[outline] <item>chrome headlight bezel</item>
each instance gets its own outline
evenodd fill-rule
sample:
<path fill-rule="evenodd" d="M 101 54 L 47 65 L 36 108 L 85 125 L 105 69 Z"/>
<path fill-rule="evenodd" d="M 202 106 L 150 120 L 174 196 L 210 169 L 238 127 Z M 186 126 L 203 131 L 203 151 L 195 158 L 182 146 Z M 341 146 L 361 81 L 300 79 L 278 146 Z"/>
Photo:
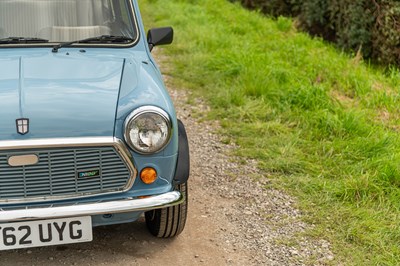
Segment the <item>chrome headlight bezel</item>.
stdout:
<path fill-rule="evenodd" d="M 160 108 L 155 106 L 143 106 L 136 109 L 125 119 L 124 128 L 124 138 L 129 147 L 134 151 L 140 154 L 146 155 L 150 154 L 154 154 L 159 152 L 163 150 L 169 143 L 171 139 L 172 135 L 172 123 L 170 117 L 167 112 Z M 165 139 L 164 143 L 155 149 L 150 151 L 145 151 L 135 146 L 131 139 L 130 134 L 130 130 L 132 129 L 130 125 L 137 119 L 144 114 L 154 114 L 159 116 L 163 119 L 167 126 L 168 132 L 167 136 Z"/>

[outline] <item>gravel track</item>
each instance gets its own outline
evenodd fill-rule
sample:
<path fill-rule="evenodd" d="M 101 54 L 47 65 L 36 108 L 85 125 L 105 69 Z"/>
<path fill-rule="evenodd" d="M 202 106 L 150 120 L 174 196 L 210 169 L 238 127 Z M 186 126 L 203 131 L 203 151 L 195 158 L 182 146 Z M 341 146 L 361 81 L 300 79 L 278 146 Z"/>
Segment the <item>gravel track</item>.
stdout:
<path fill-rule="evenodd" d="M 267 187 L 269 180 L 258 171 L 255 162 L 239 163 L 239 159 L 229 155 L 236 146 L 223 144 L 216 132 L 218 128 L 218 122 L 201 122 L 198 116 L 208 111 L 207 105 L 200 99 L 195 100 L 195 104 L 187 105 L 188 91 L 171 89 L 170 93 L 176 105 L 178 116 L 185 124 L 189 137 L 191 153 L 191 175 L 189 185 L 189 209 L 187 225 L 182 234 L 174 239 L 156 239 L 147 232 L 143 218 L 136 223 L 95 228 L 93 242 L 80 244 L 0 252 L 0 265 L 213 265 L 325 265 L 334 259 L 329 243 L 323 240 L 315 240 L 297 235 L 311 226 L 301 221 L 301 213 L 294 206 L 296 201 L 284 193 Z M 158 53 L 157 59 L 165 66 L 167 59 Z M 171 87 L 169 77 L 166 77 L 166 83 Z M 194 112 L 197 118 L 191 117 Z"/>

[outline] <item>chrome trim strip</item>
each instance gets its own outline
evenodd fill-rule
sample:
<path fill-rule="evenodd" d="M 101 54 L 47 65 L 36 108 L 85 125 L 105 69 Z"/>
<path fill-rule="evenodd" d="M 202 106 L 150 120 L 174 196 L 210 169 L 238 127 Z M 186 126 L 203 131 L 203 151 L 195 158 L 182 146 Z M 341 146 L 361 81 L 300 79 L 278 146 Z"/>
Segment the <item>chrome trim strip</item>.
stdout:
<path fill-rule="evenodd" d="M 173 191 L 163 194 L 141 199 L 128 199 L 108 202 L 92 203 L 77 205 L 54 207 L 50 207 L 15 210 L 4 210 L 0 211 L 0 223 L 16 221 L 33 220 L 49 219 L 95 215 L 141 211 L 145 211 L 168 207 L 180 204 L 185 200 L 182 194 L 177 191 Z"/>
<path fill-rule="evenodd" d="M 83 138 L 60 138 L 40 139 L 18 140 L 0 141 L 0 150 L 11 150 L 15 149 L 19 150 L 24 149 L 44 148 L 73 147 L 77 147 L 77 146 L 81 147 L 101 145 L 111 146 L 116 142 L 114 141 L 119 139 L 112 137 L 85 137 Z"/>
<path fill-rule="evenodd" d="M 114 190 L 105 191 L 100 193 L 83 193 L 59 196 L 37 197 L 22 199 L 0 199 L 0 203 L 3 204 L 29 203 L 71 199 L 76 199 L 100 195 L 106 195 L 126 192 L 131 189 L 135 181 L 137 174 L 137 170 L 134 165 L 132 156 L 128 149 L 122 140 L 114 137 L 84 137 L 82 138 L 62 138 L 40 139 L 22 140 L 0 141 L 0 151 L 8 151 L 15 150 L 19 152 L 24 150 L 35 149 L 57 148 L 74 147 L 100 147 L 109 146 L 114 147 L 116 151 L 121 157 L 127 166 L 130 173 L 130 177 L 126 185 L 123 189 L 118 191 Z"/>

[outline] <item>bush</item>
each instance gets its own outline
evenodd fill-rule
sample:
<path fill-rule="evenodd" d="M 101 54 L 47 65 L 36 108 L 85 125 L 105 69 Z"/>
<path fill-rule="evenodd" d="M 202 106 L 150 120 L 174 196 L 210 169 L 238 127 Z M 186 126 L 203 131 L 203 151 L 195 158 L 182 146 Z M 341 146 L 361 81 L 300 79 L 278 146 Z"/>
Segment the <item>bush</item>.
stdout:
<path fill-rule="evenodd" d="M 241 0 L 243 5 L 252 9 L 258 9 L 267 14 L 277 17 L 281 15 L 297 17 L 299 22 L 299 28 L 306 31 L 315 36 L 320 36 L 327 40 L 337 43 L 339 47 L 343 48 L 348 51 L 361 52 L 364 57 L 373 59 L 383 64 L 394 64 L 400 67 L 400 2 L 389 0 L 302 0 Z"/>
<path fill-rule="evenodd" d="M 372 45 L 373 47 L 373 57 L 378 59 L 380 62 L 385 63 L 394 64 L 400 67 L 400 2 L 390 1 L 385 1 L 377 10 L 376 22 L 373 31 Z"/>
<path fill-rule="evenodd" d="M 274 16 L 281 16 L 279 15 L 289 16 L 293 15 L 294 11 L 292 9 L 294 2 L 294 0 L 268 0 L 270 1 L 262 0 L 242 0 L 243 5 L 248 8 L 253 9 L 259 9 L 264 13 Z"/>

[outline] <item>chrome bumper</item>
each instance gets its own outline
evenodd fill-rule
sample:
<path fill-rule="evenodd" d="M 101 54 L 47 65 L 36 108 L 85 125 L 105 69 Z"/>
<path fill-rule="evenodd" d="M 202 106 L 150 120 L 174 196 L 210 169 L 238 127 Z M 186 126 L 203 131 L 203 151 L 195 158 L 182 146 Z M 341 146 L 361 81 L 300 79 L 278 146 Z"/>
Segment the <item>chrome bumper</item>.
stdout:
<path fill-rule="evenodd" d="M 30 220 L 35 220 L 70 217 L 100 215 L 104 214 L 119 213 L 141 211 L 145 211 L 177 205 L 181 203 L 185 200 L 182 194 L 178 191 L 174 191 L 163 194 L 146 198 L 138 199 L 129 199 L 107 202 L 91 203 L 67 206 L 51 207 L 14 210 L 4 210 L 0 211 L 0 222 L 8 222 Z"/>

